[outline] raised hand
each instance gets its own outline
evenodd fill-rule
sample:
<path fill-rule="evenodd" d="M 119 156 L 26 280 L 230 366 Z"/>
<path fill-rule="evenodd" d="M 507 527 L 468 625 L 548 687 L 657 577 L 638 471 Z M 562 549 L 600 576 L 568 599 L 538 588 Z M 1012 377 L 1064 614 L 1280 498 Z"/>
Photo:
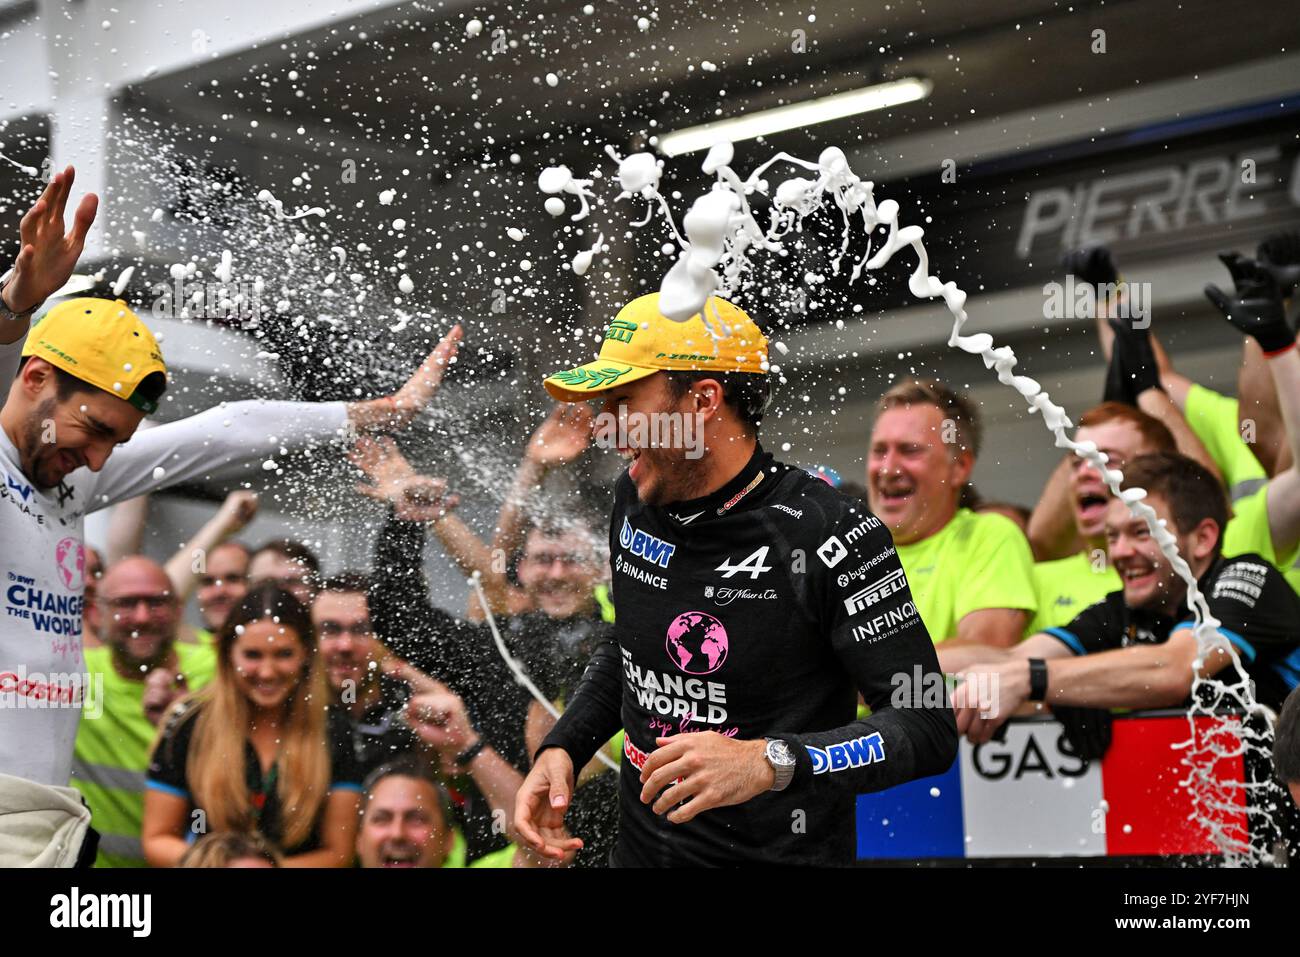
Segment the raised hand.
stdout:
<path fill-rule="evenodd" d="M 54 175 L 40 197 L 20 221 L 20 251 L 14 265 L 14 272 L 3 288 L 4 305 L 13 312 L 21 314 L 36 308 L 68 281 L 83 250 L 88 231 L 95 218 L 98 202 L 97 195 L 90 193 L 83 197 L 75 212 L 71 232 L 65 230 L 65 208 L 75 176 L 74 167 L 69 167 Z"/>
<path fill-rule="evenodd" d="M 1204 289 L 1205 295 L 1220 311 L 1230 324 L 1245 334 L 1255 338 L 1266 355 L 1272 355 L 1285 351 L 1295 344 L 1295 334 L 1286 319 L 1282 298 L 1277 281 L 1271 271 L 1250 258 L 1231 251 L 1218 256 L 1231 273 L 1235 287 L 1235 296 L 1230 297 L 1215 284 L 1207 284 Z"/>
<path fill-rule="evenodd" d="M 443 517 L 459 504 L 458 496 L 446 494 L 445 480 L 420 475 L 402 455 L 391 436 L 362 437 L 349 455 L 350 461 L 370 479 L 369 483 L 358 483 L 357 490 L 362 494 L 392 506 L 398 518 L 404 521 L 433 521 Z"/>
<path fill-rule="evenodd" d="M 1099 284 L 1116 283 L 1118 279 L 1118 271 L 1109 248 L 1101 245 L 1093 245 L 1072 250 L 1066 253 L 1062 260 L 1063 272 L 1076 277 L 1080 282 L 1095 286 Z"/>
<path fill-rule="evenodd" d="M 348 406 L 349 419 L 357 429 L 371 432 L 399 430 L 407 425 L 430 404 L 448 367 L 454 360 L 464 332 L 458 323 L 445 336 L 406 383 L 392 396 L 352 404 Z"/>
<path fill-rule="evenodd" d="M 247 490 L 235 490 L 227 496 L 218 512 L 218 516 L 227 535 L 237 534 L 250 523 L 257 513 L 259 502 L 257 493 Z"/>
<path fill-rule="evenodd" d="M 559 403 L 551 412 L 532 435 L 526 451 L 527 457 L 537 464 L 548 467 L 565 465 L 577 458 L 590 444 L 593 417 L 589 405 L 581 403 Z"/>
<path fill-rule="evenodd" d="M 1257 260 L 1260 266 L 1269 272 L 1277 284 L 1280 295 L 1285 299 L 1292 296 L 1300 279 L 1300 231 L 1292 229 L 1273 234 L 1261 243 L 1257 250 Z"/>

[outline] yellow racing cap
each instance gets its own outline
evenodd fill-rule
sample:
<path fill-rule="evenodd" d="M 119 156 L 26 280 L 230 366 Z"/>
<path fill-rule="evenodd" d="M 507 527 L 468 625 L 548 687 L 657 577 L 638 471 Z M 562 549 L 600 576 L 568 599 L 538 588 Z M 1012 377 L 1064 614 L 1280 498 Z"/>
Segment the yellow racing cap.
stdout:
<path fill-rule="evenodd" d="M 606 328 L 597 360 L 549 376 L 543 381 L 548 392 L 558 401 L 577 402 L 664 370 L 701 370 L 763 374 L 768 372 L 768 341 L 750 317 L 734 303 L 711 296 L 703 307 L 709 323 L 698 313 L 683 322 L 672 321 L 659 311 L 659 292 L 643 295 L 624 306 Z"/>
<path fill-rule="evenodd" d="M 75 298 L 56 305 L 31 329 L 22 351 L 22 356 L 37 356 L 76 378 L 124 400 L 147 414 L 157 412 L 157 398 L 140 394 L 138 386 L 148 376 L 156 372 L 166 376 L 166 367 L 155 337 L 124 301 L 93 298 Z"/>

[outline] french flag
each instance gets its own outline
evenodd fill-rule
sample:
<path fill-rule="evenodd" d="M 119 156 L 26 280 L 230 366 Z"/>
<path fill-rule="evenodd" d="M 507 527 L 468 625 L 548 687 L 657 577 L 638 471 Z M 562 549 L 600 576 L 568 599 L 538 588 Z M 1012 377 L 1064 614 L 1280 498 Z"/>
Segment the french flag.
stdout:
<path fill-rule="evenodd" d="M 1247 833 L 1245 773 L 1233 719 L 1196 718 L 1198 777 L 1213 784 L 1213 807 L 1197 807 L 1187 782 L 1194 770 L 1183 764 L 1192 727 L 1185 715 L 1151 717 L 1122 716 L 1114 719 L 1112 744 L 1101 762 L 1087 762 L 1073 753 L 1058 722 L 1047 720 L 1011 721 L 1004 741 L 972 746 L 963 739 L 958 759 L 946 773 L 857 798 L 857 856 L 860 860 L 1205 855 L 1218 853 L 1204 819 L 1234 840 L 1244 840 Z M 1224 755 L 1211 760 L 1202 748 L 1211 743 L 1219 745 L 1212 753 Z"/>

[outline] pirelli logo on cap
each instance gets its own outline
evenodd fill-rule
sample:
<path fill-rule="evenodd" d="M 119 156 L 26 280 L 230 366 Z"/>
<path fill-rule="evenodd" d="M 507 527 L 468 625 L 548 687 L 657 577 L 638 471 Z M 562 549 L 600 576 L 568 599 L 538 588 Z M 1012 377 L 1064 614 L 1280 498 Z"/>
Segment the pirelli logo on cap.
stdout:
<path fill-rule="evenodd" d="M 908 585 L 901 567 L 846 598 L 844 602 L 847 611 L 850 615 L 855 614 L 879 602 L 884 598 L 903 590 Z"/>

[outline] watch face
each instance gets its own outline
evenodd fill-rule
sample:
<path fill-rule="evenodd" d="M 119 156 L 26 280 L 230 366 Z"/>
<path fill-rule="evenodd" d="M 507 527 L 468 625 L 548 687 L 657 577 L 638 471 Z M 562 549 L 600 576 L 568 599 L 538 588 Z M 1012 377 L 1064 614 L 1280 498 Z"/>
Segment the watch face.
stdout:
<path fill-rule="evenodd" d="M 784 766 L 792 766 L 796 764 L 794 755 L 787 743 L 780 740 L 773 740 L 768 742 L 767 753 L 770 759 L 774 764 Z"/>

